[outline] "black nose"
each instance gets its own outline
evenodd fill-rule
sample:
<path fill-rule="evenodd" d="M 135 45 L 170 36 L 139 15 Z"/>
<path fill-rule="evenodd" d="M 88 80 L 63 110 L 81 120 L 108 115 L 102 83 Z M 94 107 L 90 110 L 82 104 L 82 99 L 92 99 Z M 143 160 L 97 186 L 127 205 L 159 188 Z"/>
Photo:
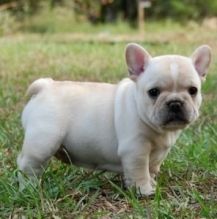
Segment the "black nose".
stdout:
<path fill-rule="evenodd" d="M 169 101 L 167 104 L 168 107 L 171 112 L 176 113 L 180 112 L 182 108 L 183 104 L 183 102 L 178 100 L 172 100 L 174 101 Z"/>

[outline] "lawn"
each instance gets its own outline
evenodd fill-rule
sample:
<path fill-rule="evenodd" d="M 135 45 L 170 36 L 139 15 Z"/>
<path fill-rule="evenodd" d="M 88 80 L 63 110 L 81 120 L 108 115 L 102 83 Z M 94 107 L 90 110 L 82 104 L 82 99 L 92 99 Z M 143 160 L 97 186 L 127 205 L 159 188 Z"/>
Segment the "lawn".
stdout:
<path fill-rule="evenodd" d="M 27 100 L 25 93 L 28 86 L 32 81 L 40 77 L 51 77 L 58 80 L 101 81 L 115 83 L 127 75 L 126 67 L 124 59 L 124 50 L 127 41 L 139 41 L 137 33 L 132 36 L 120 35 L 118 39 L 112 34 L 101 40 L 97 39 L 98 33 L 94 35 L 82 34 L 76 38 L 73 34 L 66 33 L 58 34 L 20 34 L 0 38 L 0 218 L 38 218 L 163 218 L 217 218 L 217 85 L 217 45 L 213 31 L 203 31 L 199 28 L 186 27 L 182 28 L 162 28 L 156 31 L 156 25 L 147 26 L 148 32 L 140 43 L 154 55 L 173 53 L 188 55 L 200 44 L 207 43 L 213 48 L 213 59 L 209 74 L 203 87 L 204 99 L 200 117 L 195 124 L 185 130 L 165 161 L 158 177 L 157 191 L 154 197 L 138 199 L 132 191 L 124 190 L 121 177 L 117 174 L 89 170 L 63 164 L 53 158 L 39 183 L 39 188 L 30 187 L 19 193 L 17 180 L 16 157 L 22 145 L 23 133 L 20 120 L 20 116 L 24 105 Z"/>

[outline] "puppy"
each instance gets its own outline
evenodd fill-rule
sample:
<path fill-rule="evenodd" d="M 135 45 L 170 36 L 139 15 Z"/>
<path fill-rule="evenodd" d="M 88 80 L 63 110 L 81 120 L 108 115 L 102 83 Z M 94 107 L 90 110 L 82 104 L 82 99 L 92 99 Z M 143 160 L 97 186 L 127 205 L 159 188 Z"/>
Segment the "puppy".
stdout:
<path fill-rule="evenodd" d="M 133 43 L 127 45 L 125 54 L 130 77 L 117 84 L 76 82 L 66 81 L 55 81 L 49 78 L 38 79 L 29 86 L 28 93 L 31 98 L 25 107 L 22 116 L 22 123 L 25 130 L 25 135 L 22 150 L 17 159 L 19 169 L 30 177 L 39 176 L 53 155 L 76 165 L 97 169 L 119 172 L 124 174 L 125 182 L 128 187 L 135 186 L 139 194 L 147 196 L 153 194 L 155 190 L 155 177 L 158 172 L 163 161 L 180 134 L 181 130 L 197 119 L 202 99 L 201 94 L 201 84 L 207 73 L 211 58 L 211 52 L 209 47 L 205 45 L 201 46 L 189 57 L 177 55 L 165 55 L 152 58 L 148 52 L 138 45 Z"/>

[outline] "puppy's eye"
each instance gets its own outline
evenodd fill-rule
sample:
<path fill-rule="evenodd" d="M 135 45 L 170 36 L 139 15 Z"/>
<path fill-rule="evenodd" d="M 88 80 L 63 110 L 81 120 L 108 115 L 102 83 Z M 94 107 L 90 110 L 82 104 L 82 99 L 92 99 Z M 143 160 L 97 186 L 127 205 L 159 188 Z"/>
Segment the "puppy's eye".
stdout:
<path fill-rule="evenodd" d="M 160 92 L 160 89 L 158 88 L 153 88 L 149 90 L 148 93 L 151 98 L 155 98 L 159 96 Z"/>
<path fill-rule="evenodd" d="M 190 87 L 188 90 L 188 91 L 191 96 L 195 96 L 197 94 L 198 90 L 196 87 Z"/>

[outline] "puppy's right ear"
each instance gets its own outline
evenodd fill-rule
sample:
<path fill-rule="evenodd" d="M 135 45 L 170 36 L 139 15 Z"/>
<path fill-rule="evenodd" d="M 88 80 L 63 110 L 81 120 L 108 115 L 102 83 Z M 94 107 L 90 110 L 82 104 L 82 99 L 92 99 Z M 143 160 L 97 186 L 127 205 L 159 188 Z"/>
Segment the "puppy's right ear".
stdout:
<path fill-rule="evenodd" d="M 211 49 L 210 47 L 206 45 L 202 45 L 195 50 L 191 56 L 192 61 L 195 68 L 201 79 L 204 80 L 208 71 L 209 66 L 211 61 Z"/>
<path fill-rule="evenodd" d="M 131 79 L 136 80 L 138 76 L 142 74 L 146 69 L 150 61 L 151 57 L 149 53 L 147 51 L 137 44 L 133 43 L 131 43 L 127 45 L 125 53 L 127 66 L 128 66 L 128 69 L 130 76 Z"/>

